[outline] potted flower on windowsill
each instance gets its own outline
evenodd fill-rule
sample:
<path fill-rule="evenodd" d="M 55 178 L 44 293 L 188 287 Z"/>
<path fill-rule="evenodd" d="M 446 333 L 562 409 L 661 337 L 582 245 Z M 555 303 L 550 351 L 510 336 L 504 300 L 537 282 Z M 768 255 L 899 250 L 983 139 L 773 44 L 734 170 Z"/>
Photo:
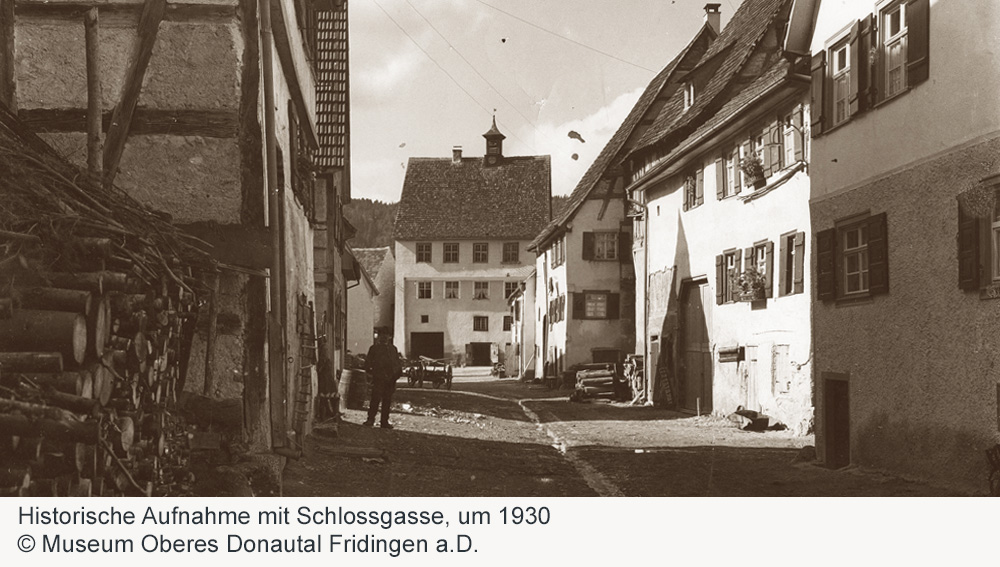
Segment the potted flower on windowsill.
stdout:
<path fill-rule="evenodd" d="M 755 266 L 749 266 L 745 271 L 735 276 L 734 280 L 734 297 L 740 301 L 744 301 L 751 302 L 765 298 L 765 275 L 762 270 Z"/>
<path fill-rule="evenodd" d="M 762 162 L 755 152 L 748 155 L 743 157 L 740 162 L 740 168 L 746 181 L 747 186 L 753 185 L 755 189 L 759 189 L 767 185 Z"/>

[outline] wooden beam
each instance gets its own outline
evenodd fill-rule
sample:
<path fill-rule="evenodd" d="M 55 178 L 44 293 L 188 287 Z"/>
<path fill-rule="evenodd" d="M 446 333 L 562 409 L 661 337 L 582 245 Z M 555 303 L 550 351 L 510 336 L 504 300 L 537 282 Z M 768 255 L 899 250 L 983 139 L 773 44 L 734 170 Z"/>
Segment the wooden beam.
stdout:
<path fill-rule="evenodd" d="M 239 134 L 239 116 L 237 110 L 192 110 L 184 109 L 170 110 L 137 108 L 133 115 L 129 135 L 163 135 L 196 136 L 212 138 L 236 138 Z M 22 109 L 18 114 L 18 118 L 36 132 L 86 132 L 86 109 Z M 105 112 L 102 119 L 103 128 L 107 132 L 112 120 L 112 112 Z"/>
<path fill-rule="evenodd" d="M 113 114 L 110 128 L 107 136 L 104 155 L 104 185 L 109 188 L 113 184 L 128 135 L 132 119 L 141 91 L 143 81 L 156 39 L 159 26 L 164 16 L 166 0 L 146 0 L 140 17 L 135 48 L 131 57 L 120 97 Z"/>
<path fill-rule="evenodd" d="M 15 21 L 15 0 L 0 0 L 0 102 L 13 112 L 17 110 L 16 96 L 14 27 Z"/>
<path fill-rule="evenodd" d="M 87 113 L 87 126 L 88 174 L 90 182 L 93 187 L 99 187 L 102 177 L 102 93 L 100 71 L 99 26 L 99 17 L 98 8 L 94 7 L 87 11 L 84 17 L 88 104 Z"/>

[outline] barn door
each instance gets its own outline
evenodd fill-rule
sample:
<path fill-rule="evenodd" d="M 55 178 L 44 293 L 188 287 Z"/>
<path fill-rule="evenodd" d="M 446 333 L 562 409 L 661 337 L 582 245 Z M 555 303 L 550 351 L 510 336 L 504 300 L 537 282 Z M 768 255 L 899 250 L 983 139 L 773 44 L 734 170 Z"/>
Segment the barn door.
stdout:
<path fill-rule="evenodd" d="M 712 388 L 713 368 L 711 352 L 711 345 L 708 332 L 710 317 L 708 310 L 711 304 L 709 287 L 705 281 L 686 283 L 682 291 L 681 312 L 680 346 L 682 359 L 680 381 L 682 389 L 682 401 L 681 408 L 706 414 L 712 410 Z"/>

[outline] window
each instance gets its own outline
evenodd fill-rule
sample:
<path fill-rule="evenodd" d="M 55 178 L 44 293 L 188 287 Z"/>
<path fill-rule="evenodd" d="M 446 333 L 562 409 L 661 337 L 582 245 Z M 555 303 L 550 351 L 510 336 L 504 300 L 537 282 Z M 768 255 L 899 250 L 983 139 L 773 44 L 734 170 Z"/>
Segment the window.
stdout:
<path fill-rule="evenodd" d="M 692 172 L 685 177 L 684 182 L 684 198 L 683 209 L 687 211 L 704 203 L 704 173 L 703 169 L 699 167 L 696 171 Z"/>
<path fill-rule="evenodd" d="M 614 260 L 618 259 L 618 232 L 603 232 L 594 234 L 594 260 Z"/>
<path fill-rule="evenodd" d="M 513 294 L 517 292 L 519 288 L 519 282 L 504 282 L 504 298 L 506 299 L 510 298 Z"/>
<path fill-rule="evenodd" d="M 428 323 L 429 321 L 429 316 L 427 315 L 420 315 L 421 323 Z"/>
<path fill-rule="evenodd" d="M 620 294 L 603 291 L 585 291 L 572 294 L 573 304 L 573 319 L 618 319 L 620 315 L 619 310 Z"/>
<path fill-rule="evenodd" d="M 958 196 L 958 253 L 959 287 L 964 290 L 982 290 L 981 298 L 989 298 L 1000 297 L 1000 198 L 1000 176 L 994 176 L 982 181 L 980 185 Z"/>
<path fill-rule="evenodd" d="M 885 213 L 873 216 L 863 215 L 844 220 L 831 229 L 820 231 L 817 235 L 817 297 L 821 300 L 845 300 L 888 293 L 887 222 Z"/>
<path fill-rule="evenodd" d="M 831 50 L 833 95 L 832 100 L 833 113 L 831 126 L 836 126 L 846 121 L 849 117 L 849 96 L 851 87 L 849 45 L 846 40 Z"/>
<path fill-rule="evenodd" d="M 489 329 L 489 318 L 486 316 L 473 316 L 473 330 L 479 332 L 487 332 Z"/>
<path fill-rule="evenodd" d="M 695 100 L 695 85 L 693 81 L 685 84 L 684 89 L 684 109 L 687 110 L 694 104 Z"/>
<path fill-rule="evenodd" d="M 431 243 L 427 242 L 422 242 L 416 244 L 416 262 L 429 263 L 432 261 L 432 252 Z"/>
<path fill-rule="evenodd" d="M 561 237 L 551 243 L 550 252 L 550 263 L 552 268 L 555 268 L 563 264 L 565 260 L 565 237 Z"/>
<path fill-rule="evenodd" d="M 503 331 L 510 331 L 512 327 L 513 323 L 513 317 L 509 315 L 505 315 L 503 319 Z"/>
<path fill-rule="evenodd" d="M 519 242 L 505 242 L 503 245 L 502 263 L 519 263 Z"/>
<path fill-rule="evenodd" d="M 459 299 L 459 281 L 446 281 L 444 289 L 445 291 L 445 299 Z"/>
<path fill-rule="evenodd" d="M 474 300 L 489 300 L 489 282 L 474 282 Z"/>
<path fill-rule="evenodd" d="M 803 275 L 805 247 L 805 232 L 793 232 L 782 235 L 779 242 L 780 265 L 779 284 L 779 296 L 783 296 L 801 293 L 804 291 Z"/>
<path fill-rule="evenodd" d="M 735 301 L 734 290 L 736 281 L 741 271 L 741 258 L 738 250 L 730 250 L 716 257 L 716 294 L 717 304 L 729 303 Z"/>
<path fill-rule="evenodd" d="M 792 112 L 784 117 L 782 121 L 783 129 L 783 160 L 785 165 L 791 165 L 804 160 L 805 158 L 803 149 L 804 145 L 803 140 L 804 134 L 802 126 L 803 122 L 803 107 L 797 106 Z"/>
<path fill-rule="evenodd" d="M 432 299 L 432 282 L 417 282 L 417 295 L 418 299 Z"/>
<path fill-rule="evenodd" d="M 488 263 L 488 243 L 473 243 L 473 263 Z"/>
<path fill-rule="evenodd" d="M 739 193 L 740 175 L 740 155 L 739 146 L 724 152 L 717 164 L 717 198 L 721 200 L 727 197 L 733 196 Z"/>
<path fill-rule="evenodd" d="M 459 243 L 444 243 L 443 248 L 443 263 L 459 263 Z"/>
<path fill-rule="evenodd" d="M 907 5 L 903 2 L 899 2 L 882 12 L 881 23 L 885 68 L 884 74 L 885 98 L 893 97 L 905 90 L 906 82 L 907 25 L 905 11 Z"/>

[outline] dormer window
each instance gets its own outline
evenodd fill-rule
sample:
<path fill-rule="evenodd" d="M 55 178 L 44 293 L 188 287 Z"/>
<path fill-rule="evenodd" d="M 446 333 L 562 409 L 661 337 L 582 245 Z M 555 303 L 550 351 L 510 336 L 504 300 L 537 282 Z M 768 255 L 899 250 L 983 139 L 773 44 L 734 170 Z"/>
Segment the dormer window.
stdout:
<path fill-rule="evenodd" d="M 695 99 L 695 86 L 693 82 L 687 82 L 684 87 L 684 109 L 686 110 L 690 108 L 694 103 Z"/>

